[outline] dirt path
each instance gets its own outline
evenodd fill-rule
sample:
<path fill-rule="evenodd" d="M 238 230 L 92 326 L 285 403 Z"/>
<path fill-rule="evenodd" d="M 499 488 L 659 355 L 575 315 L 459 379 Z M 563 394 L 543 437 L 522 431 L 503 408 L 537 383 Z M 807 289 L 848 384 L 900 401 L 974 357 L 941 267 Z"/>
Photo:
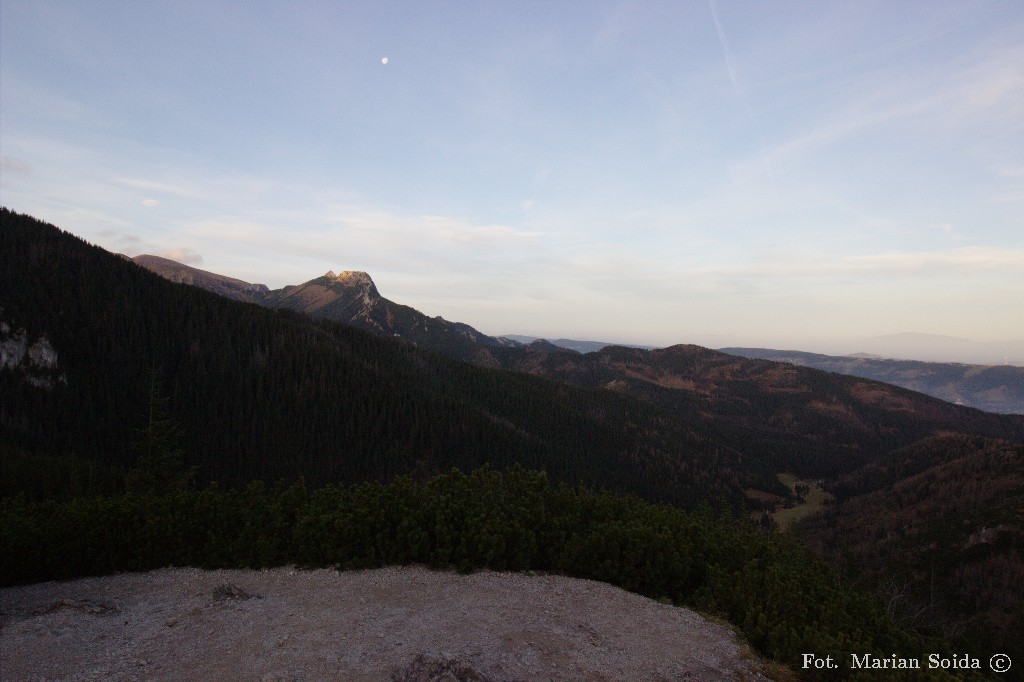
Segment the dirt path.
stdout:
<path fill-rule="evenodd" d="M 341 573 L 330 570 L 301 571 L 285 568 L 263 571 L 175 569 L 0 589 L 0 679 L 9 682 L 24 680 L 186 680 L 193 682 L 212 680 L 470 680 L 483 682 L 517 680 L 762 680 L 755 660 L 728 630 L 686 609 L 667 606 L 602 583 L 561 577 L 485 572 L 467 575 L 407 567 Z"/>

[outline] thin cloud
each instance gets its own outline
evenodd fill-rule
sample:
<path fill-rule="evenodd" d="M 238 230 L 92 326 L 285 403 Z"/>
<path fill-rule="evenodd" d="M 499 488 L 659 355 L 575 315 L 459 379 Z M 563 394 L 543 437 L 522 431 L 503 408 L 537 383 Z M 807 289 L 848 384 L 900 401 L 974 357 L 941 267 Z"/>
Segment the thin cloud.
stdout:
<path fill-rule="evenodd" d="M 937 96 L 932 106 L 947 113 L 943 120 L 950 126 L 996 118 L 1003 124 L 1012 126 L 1018 130 L 1024 129 L 1024 48 L 1009 48 L 960 70 L 954 77 L 951 87 Z"/>
<path fill-rule="evenodd" d="M 156 255 L 184 264 L 191 265 L 197 265 L 202 264 L 204 260 L 201 254 L 189 248 L 176 248 L 160 250 Z"/>
<path fill-rule="evenodd" d="M 908 275 L 943 276 L 955 272 L 963 274 L 991 274 L 995 271 L 1019 272 L 1024 270 L 1024 250 L 1012 250 L 988 247 L 964 247 L 950 250 L 925 252 L 893 252 L 846 256 L 821 257 L 814 260 L 790 261 L 781 260 L 772 263 L 731 267 L 716 267 L 698 268 L 696 272 L 707 274 L 777 278 L 796 277 L 829 277 L 839 275 L 889 276 L 896 277 Z"/>
<path fill-rule="evenodd" d="M 494 224 L 477 225 L 443 216 L 423 216 L 412 221 L 426 225 L 435 238 L 451 243 L 492 248 L 517 245 L 522 246 L 532 246 L 543 233 L 537 231 L 525 230 L 506 225 Z"/>
<path fill-rule="evenodd" d="M 1024 127 L 1024 49 L 1007 49 L 994 56 L 986 56 L 948 71 L 938 67 L 928 72 L 915 71 L 890 75 L 882 73 L 841 90 L 825 116 L 798 135 L 776 145 L 769 153 L 778 160 L 821 148 L 831 143 L 850 138 L 864 131 L 899 122 L 913 126 L 918 133 L 922 127 L 945 131 L 964 126 L 983 126 L 997 121 L 1019 128 Z"/>
<path fill-rule="evenodd" d="M 397 211 L 357 204 L 342 204 L 323 209 L 280 210 L 276 211 L 254 210 L 246 214 L 201 220 L 181 225 L 177 234 L 181 239 L 197 240 L 221 250 L 230 248 L 237 260 L 243 252 L 251 263 L 266 257 L 267 252 L 276 254 L 275 267 L 292 280 L 271 283 L 275 285 L 292 284 L 326 270 L 357 269 L 375 272 L 391 272 L 429 278 L 440 276 L 501 277 L 502 271 L 520 271 L 526 262 L 544 258 L 543 232 L 499 224 L 478 225 L 466 220 L 437 215 L 408 215 Z M 223 273 L 238 277 L 242 273 Z"/>
<path fill-rule="evenodd" d="M 184 198 L 199 198 L 205 194 L 198 187 L 170 183 L 139 178 L 126 178 L 122 177 L 115 180 L 125 186 L 137 189 L 141 189 Z"/>
<path fill-rule="evenodd" d="M 17 157 L 3 155 L 0 159 L 0 169 L 4 174 L 8 173 L 16 175 L 26 176 L 32 174 L 32 166 L 27 160 Z"/>

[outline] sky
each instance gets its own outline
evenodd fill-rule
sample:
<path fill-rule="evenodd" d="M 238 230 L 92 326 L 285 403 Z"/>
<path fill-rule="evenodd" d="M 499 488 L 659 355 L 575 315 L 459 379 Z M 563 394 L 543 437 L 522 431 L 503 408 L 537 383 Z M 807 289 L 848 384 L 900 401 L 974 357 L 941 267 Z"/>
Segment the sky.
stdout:
<path fill-rule="evenodd" d="M 541 1 L 151 2 L 0 0 L 0 204 L 49 222 L 116 253 L 161 255 L 199 268 L 276 288 L 342 270 L 367 270 L 385 298 L 489 332 L 636 343 L 769 346 L 823 351 L 854 350 L 849 340 L 910 331 L 988 341 L 1024 339 L 1024 3 L 988 1 L 772 2 L 705 0 L 670 2 Z"/>

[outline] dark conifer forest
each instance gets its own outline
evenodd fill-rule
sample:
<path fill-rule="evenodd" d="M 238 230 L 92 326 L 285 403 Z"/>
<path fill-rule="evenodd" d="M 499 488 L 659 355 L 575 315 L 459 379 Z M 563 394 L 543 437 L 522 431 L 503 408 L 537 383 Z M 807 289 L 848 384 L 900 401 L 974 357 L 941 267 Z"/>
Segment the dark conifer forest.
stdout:
<path fill-rule="evenodd" d="M 872 382 L 760 361 L 742 361 L 685 345 L 656 352 L 615 348 L 569 363 L 563 355 L 502 351 L 505 370 L 482 367 L 329 320 L 227 299 L 195 287 L 173 283 L 44 222 L 2 208 L 0 231 L 0 571 L 4 586 L 169 566 L 232 567 L 298 566 L 349 569 L 408 563 L 465 571 L 480 569 L 547 571 L 604 581 L 730 621 L 759 653 L 804 679 L 985 679 L 972 671 L 917 671 L 903 678 L 891 671 L 805 670 L 799 665 L 804 652 L 846 660 L 851 653 L 910 656 L 992 651 L 993 643 L 1011 646 L 1020 618 L 992 606 L 1021 565 L 1020 467 L 1024 418 L 958 408 Z M 772 531 L 769 510 L 800 501 L 776 476 L 786 471 L 825 476 L 838 501 L 791 534 Z M 940 609 L 914 619 L 890 588 L 900 576 L 916 604 L 931 587 L 929 570 L 951 591 Z"/>
<path fill-rule="evenodd" d="M 0 372 L 4 402 L 0 422 L 5 444 L 14 449 L 126 471 L 135 462 L 137 433 L 148 422 L 153 375 L 160 385 L 167 418 L 175 423 L 184 464 L 196 467 L 196 481 L 239 487 L 253 480 L 305 480 L 314 487 L 329 482 L 385 481 L 403 473 L 422 478 L 457 467 L 522 465 L 547 471 L 558 479 L 690 506 L 703 502 L 739 506 L 745 474 L 731 468 L 737 453 L 704 438 L 653 406 L 610 392 L 574 387 L 518 373 L 474 367 L 434 353 L 328 321 L 232 301 L 189 286 L 170 283 L 130 262 L 28 217 L 4 211 L 2 237 L 2 319 L 13 331 L 24 329 L 29 340 L 45 337 L 55 351 L 61 379 L 45 389 L 25 380 L 23 371 Z M 6 478 L 9 492 L 38 484 Z M 19 473 L 31 479 L 32 466 Z"/>

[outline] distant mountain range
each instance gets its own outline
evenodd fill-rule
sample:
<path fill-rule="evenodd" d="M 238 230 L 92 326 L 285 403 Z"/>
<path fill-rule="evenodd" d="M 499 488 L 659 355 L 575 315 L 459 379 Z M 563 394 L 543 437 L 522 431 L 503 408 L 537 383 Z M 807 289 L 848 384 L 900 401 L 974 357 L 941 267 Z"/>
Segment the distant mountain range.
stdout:
<path fill-rule="evenodd" d="M 942 335 L 906 332 L 902 333 L 860 339 L 850 344 L 852 352 L 843 355 L 863 355 L 889 359 L 902 359 L 932 362 L 958 362 L 983 365 L 1008 365 L 1024 366 L 1024 339 L 1004 341 L 982 342 Z"/>
<path fill-rule="evenodd" d="M 834 355 L 838 357 L 862 357 L 872 359 L 889 359 L 927 362 L 972 364 L 985 366 L 1000 365 L 1024 366 L 1024 339 L 1004 341 L 983 342 L 941 335 L 907 332 L 902 333 L 850 340 L 842 343 L 838 341 L 832 342 L 833 349 L 827 352 L 816 351 L 820 354 Z M 553 344 L 581 352 L 592 352 L 610 345 L 629 345 L 611 342 L 586 341 L 559 338 L 550 340 Z M 506 337 L 527 344 L 538 337 L 510 334 Z M 651 349 L 657 346 L 639 344 L 628 346 Z"/>
<path fill-rule="evenodd" d="M 282 307 L 355 326 L 381 336 L 395 338 L 475 364 L 538 376 L 583 388 L 611 390 L 655 405 L 684 420 L 689 428 L 706 429 L 709 437 L 731 452 L 744 453 L 742 467 L 768 478 L 785 469 L 816 477 L 837 476 L 872 460 L 878 454 L 911 444 L 918 439 L 953 429 L 999 437 L 1014 437 L 1024 422 L 1008 429 L 995 418 L 887 384 L 776 362 L 746 359 L 700 347 L 683 345 L 657 350 L 620 346 L 607 346 L 584 354 L 559 344 L 574 343 L 486 336 L 470 326 L 427 316 L 381 297 L 370 276 L 362 272 L 329 273 L 302 284 L 273 291 L 242 287 L 177 263 L 156 272 L 177 281 L 207 282 L 240 298 L 270 307 Z"/>
<path fill-rule="evenodd" d="M 1024 367 L 1005 365 L 990 366 L 888 359 L 859 356 L 832 356 L 804 352 L 754 348 L 722 348 L 722 352 L 749 358 L 772 360 L 836 373 L 881 381 L 924 393 L 951 402 L 992 412 L 1024 414 Z"/>
<path fill-rule="evenodd" d="M 579 340 L 561 338 L 555 339 L 541 339 L 537 337 L 523 335 L 509 334 L 504 337 L 518 342 L 524 344 L 534 343 L 540 340 L 546 341 L 555 346 L 581 353 L 587 353 L 599 351 L 606 347 L 615 345 L 632 348 L 640 348 L 649 350 L 655 348 L 655 346 L 635 345 L 607 342 Z"/>
<path fill-rule="evenodd" d="M 275 308 L 284 308 L 345 323 L 379 335 L 397 338 L 479 365 L 540 373 L 538 361 L 525 360 L 521 351 L 510 354 L 501 349 L 526 349 L 526 357 L 568 351 L 581 354 L 596 353 L 616 344 L 568 339 L 545 340 L 523 335 L 488 336 L 465 324 L 428 316 L 382 297 L 368 273 L 356 271 L 330 272 L 302 284 L 271 290 L 263 284 L 252 284 L 151 255 L 139 255 L 131 260 L 171 281 L 193 285 L 233 299 Z M 1024 414 L 1024 367 L 986 366 L 885 359 L 861 356 L 832 356 L 803 352 L 753 348 L 723 348 L 721 352 L 754 359 L 764 359 L 889 383 L 951 402 L 992 412 Z M 879 347 L 896 349 L 914 338 L 926 339 L 947 349 L 972 342 L 924 335 L 900 335 L 878 339 Z M 625 348 L 653 350 L 643 346 L 621 346 Z"/>

